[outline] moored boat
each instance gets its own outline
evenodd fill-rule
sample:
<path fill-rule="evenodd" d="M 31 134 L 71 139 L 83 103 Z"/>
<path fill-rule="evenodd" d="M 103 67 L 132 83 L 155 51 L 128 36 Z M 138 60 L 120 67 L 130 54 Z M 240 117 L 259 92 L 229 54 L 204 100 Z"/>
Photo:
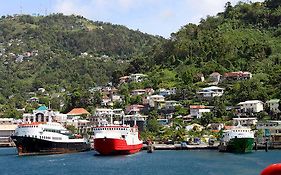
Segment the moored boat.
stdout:
<path fill-rule="evenodd" d="M 101 124 L 93 129 L 94 133 L 94 149 L 99 153 L 102 155 L 111 155 L 128 154 L 132 154 L 138 152 L 142 149 L 144 143 L 140 140 L 139 135 L 138 128 L 135 124 L 132 128 L 128 125 L 122 124 L 124 125 L 118 125 L 103 123 L 105 124 Z"/>
<path fill-rule="evenodd" d="M 250 128 L 241 126 L 239 122 L 238 125 L 233 127 L 233 128 L 226 130 L 223 131 L 223 134 L 220 143 L 219 147 L 219 151 L 224 152 L 229 152 L 240 153 L 251 152 L 253 148 L 254 138 L 254 133 Z"/>
<path fill-rule="evenodd" d="M 77 138 L 66 129 L 61 124 L 53 122 L 33 122 L 35 123 L 20 124 L 15 131 L 15 134 L 10 138 L 15 142 L 18 152 L 18 156 L 25 155 L 34 155 L 55 154 L 69 153 L 86 151 L 90 150 L 90 142 L 83 138 Z"/>

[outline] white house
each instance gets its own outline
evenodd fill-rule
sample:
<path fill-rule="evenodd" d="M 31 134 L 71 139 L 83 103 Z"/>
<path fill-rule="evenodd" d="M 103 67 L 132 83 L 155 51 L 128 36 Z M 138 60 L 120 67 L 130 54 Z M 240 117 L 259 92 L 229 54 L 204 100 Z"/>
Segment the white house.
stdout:
<path fill-rule="evenodd" d="M 204 88 L 197 92 L 198 95 L 204 98 L 212 98 L 218 96 L 222 96 L 224 92 L 224 88 L 221 88 L 216 86 L 212 86 L 210 87 Z"/>
<path fill-rule="evenodd" d="M 190 116 L 198 118 L 201 118 L 203 114 L 204 113 L 210 112 L 212 111 L 205 106 L 203 105 L 191 105 L 190 108 Z"/>
<path fill-rule="evenodd" d="M 173 94 L 176 94 L 176 89 L 175 88 L 171 89 L 164 89 L 162 88 L 157 91 L 159 91 L 158 95 L 161 95 L 165 97 Z"/>
<path fill-rule="evenodd" d="M 278 113 L 281 111 L 278 109 L 279 105 L 279 101 L 281 100 L 277 99 L 271 99 L 273 100 L 266 101 L 266 105 L 269 107 L 270 111 L 277 113 Z"/>
<path fill-rule="evenodd" d="M 129 77 L 129 81 L 134 82 L 142 82 L 145 77 L 147 77 L 147 75 L 143 74 L 131 74 Z"/>
<path fill-rule="evenodd" d="M 249 126 L 256 125 L 258 121 L 257 118 L 233 118 L 233 121 L 234 125 L 238 125 L 239 122 L 241 124 L 239 125 L 245 126 Z"/>
<path fill-rule="evenodd" d="M 256 113 L 264 110 L 263 106 L 263 102 L 259 100 L 249 100 L 251 101 L 247 101 L 238 103 L 239 108 L 240 106 L 241 112 L 252 112 Z"/>
<path fill-rule="evenodd" d="M 132 96 L 142 95 L 146 93 L 146 90 L 144 89 L 135 89 L 137 90 L 132 90 L 131 93 Z"/>
<path fill-rule="evenodd" d="M 165 97 L 161 95 L 151 95 L 153 96 L 149 96 L 148 102 L 149 100 L 149 106 L 151 107 L 155 107 L 156 103 L 159 102 L 165 102 Z"/>
<path fill-rule="evenodd" d="M 165 108 L 168 109 L 175 109 L 176 106 L 180 106 L 180 103 L 178 101 L 174 101 L 170 100 L 172 101 L 166 101 L 165 104 Z"/>

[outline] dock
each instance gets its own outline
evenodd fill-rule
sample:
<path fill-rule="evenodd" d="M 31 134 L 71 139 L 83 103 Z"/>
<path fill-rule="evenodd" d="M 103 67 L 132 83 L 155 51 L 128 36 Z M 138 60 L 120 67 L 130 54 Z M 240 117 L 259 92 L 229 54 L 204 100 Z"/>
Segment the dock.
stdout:
<path fill-rule="evenodd" d="M 186 145 L 182 146 L 181 144 L 153 144 L 154 149 L 157 150 L 214 150 L 218 149 L 218 145 L 209 145 L 205 144 L 195 145 Z M 144 144 L 143 149 L 143 150 L 147 150 L 148 146 Z"/>

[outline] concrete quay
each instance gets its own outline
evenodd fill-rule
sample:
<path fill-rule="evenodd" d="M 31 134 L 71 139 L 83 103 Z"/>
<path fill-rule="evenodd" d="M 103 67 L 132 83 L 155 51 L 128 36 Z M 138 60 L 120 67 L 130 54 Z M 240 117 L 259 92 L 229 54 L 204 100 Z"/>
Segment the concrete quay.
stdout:
<path fill-rule="evenodd" d="M 217 150 L 218 148 L 218 144 L 214 145 L 201 144 L 197 145 L 189 145 L 173 144 L 153 144 L 154 149 L 157 150 Z M 147 150 L 147 145 L 145 144 L 144 143 L 143 150 Z"/>

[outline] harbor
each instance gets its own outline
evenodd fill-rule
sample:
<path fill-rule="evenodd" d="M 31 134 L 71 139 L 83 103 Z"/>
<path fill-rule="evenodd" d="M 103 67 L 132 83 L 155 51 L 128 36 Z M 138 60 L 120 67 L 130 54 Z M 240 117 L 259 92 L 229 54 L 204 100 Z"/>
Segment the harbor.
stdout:
<path fill-rule="evenodd" d="M 124 174 L 128 175 L 133 174 L 152 175 L 150 174 L 161 175 L 168 175 L 172 174 L 177 175 L 182 175 L 186 174 L 191 175 L 236 175 L 238 174 L 257 175 L 266 167 L 270 164 L 280 161 L 281 151 L 279 150 L 274 150 L 267 152 L 263 151 L 259 151 L 248 154 L 241 154 L 223 153 L 216 150 L 192 150 L 188 151 L 184 150 L 157 150 L 151 154 L 149 154 L 144 150 L 132 155 L 112 156 L 97 156 L 98 154 L 94 151 L 70 154 L 50 155 L 26 157 L 17 157 L 15 148 L 0 148 L 0 154 L 1 174 L 9 175 L 18 174 L 22 175 L 37 174 L 44 175 L 57 174 L 80 175 L 84 175 L 101 174 L 105 175 L 116 174 Z"/>

